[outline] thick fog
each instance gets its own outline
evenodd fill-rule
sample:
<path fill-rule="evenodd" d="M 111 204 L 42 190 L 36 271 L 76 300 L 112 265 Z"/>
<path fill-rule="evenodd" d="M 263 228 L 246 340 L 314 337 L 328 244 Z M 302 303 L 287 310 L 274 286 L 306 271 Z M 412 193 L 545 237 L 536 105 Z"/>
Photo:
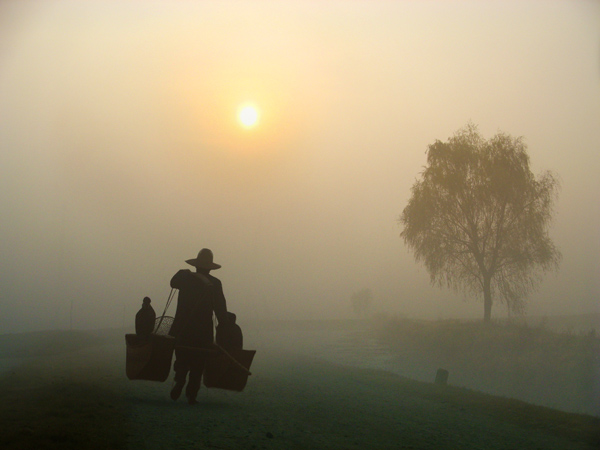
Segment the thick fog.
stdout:
<path fill-rule="evenodd" d="M 562 184 L 551 235 L 563 254 L 559 271 L 545 276 L 538 291 L 529 298 L 527 315 L 585 314 L 599 311 L 600 193 L 600 3 L 594 1 L 378 2 L 140 2 L 4 0 L 0 4 L 0 207 L 2 212 L 0 271 L 0 333 L 45 329 L 118 327 L 131 324 L 144 296 L 150 296 L 158 313 L 165 306 L 171 276 L 204 246 L 213 250 L 230 309 L 238 315 L 238 322 L 255 319 L 352 317 L 351 294 L 366 287 L 373 292 L 373 311 L 421 318 L 482 317 L 481 299 L 430 286 L 428 274 L 403 244 L 397 219 L 411 196 L 410 188 L 424 167 L 427 145 L 447 138 L 471 120 L 487 139 L 499 130 L 525 137 L 534 172 L 554 170 Z M 235 113 L 246 101 L 257 105 L 259 123 L 248 130 L 239 124 Z M 495 302 L 491 317 L 506 317 L 506 308 Z"/>

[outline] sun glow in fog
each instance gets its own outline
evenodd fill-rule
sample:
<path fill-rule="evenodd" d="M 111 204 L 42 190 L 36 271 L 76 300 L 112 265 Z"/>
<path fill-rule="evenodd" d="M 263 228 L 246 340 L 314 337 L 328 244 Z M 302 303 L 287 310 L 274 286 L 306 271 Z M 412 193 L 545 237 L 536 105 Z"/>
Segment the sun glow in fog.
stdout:
<path fill-rule="evenodd" d="M 291 88 L 277 78 L 268 79 L 268 83 L 260 79 L 239 81 L 228 74 L 217 71 L 210 78 L 204 78 L 206 86 L 198 82 L 199 77 L 194 73 L 191 77 L 184 73 L 174 85 L 179 86 L 179 90 L 173 92 L 173 98 L 177 98 L 186 107 L 179 116 L 175 112 L 171 116 L 174 129 L 173 135 L 190 143 L 189 150 L 191 155 L 202 154 L 197 149 L 209 149 L 216 150 L 215 155 L 223 153 L 251 158 L 273 155 L 281 155 L 281 150 L 290 148 L 294 146 L 299 134 L 299 112 L 303 110 L 302 102 L 296 101 L 291 109 L 288 102 Z"/>
<path fill-rule="evenodd" d="M 250 105 L 245 105 L 239 109 L 238 114 L 238 118 L 240 122 L 243 126 L 247 128 L 251 128 L 257 125 L 259 117 L 258 110 L 254 106 Z"/>

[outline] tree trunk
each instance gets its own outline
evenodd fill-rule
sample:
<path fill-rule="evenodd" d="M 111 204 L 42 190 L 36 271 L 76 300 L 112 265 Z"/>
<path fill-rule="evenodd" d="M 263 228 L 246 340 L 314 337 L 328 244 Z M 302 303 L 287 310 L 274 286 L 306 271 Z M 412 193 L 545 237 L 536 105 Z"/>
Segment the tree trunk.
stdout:
<path fill-rule="evenodd" d="M 484 322 L 490 322 L 491 320 L 492 301 L 491 288 L 491 277 L 486 276 L 484 279 L 484 285 L 483 289 L 484 293 Z"/>

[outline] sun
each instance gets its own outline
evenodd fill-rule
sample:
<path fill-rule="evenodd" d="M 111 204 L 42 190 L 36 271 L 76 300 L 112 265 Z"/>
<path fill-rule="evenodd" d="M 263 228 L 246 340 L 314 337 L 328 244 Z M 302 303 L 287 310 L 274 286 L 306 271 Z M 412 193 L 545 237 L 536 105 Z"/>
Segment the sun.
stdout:
<path fill-rule="evenodd" d="M 259 114 L 257 108 L 251 105 L 244 105 L 239 109 L 238 114 L 238 119 L 241 124 L 246 128 L 251 128 L 257 125 L 259 118 Z"/>

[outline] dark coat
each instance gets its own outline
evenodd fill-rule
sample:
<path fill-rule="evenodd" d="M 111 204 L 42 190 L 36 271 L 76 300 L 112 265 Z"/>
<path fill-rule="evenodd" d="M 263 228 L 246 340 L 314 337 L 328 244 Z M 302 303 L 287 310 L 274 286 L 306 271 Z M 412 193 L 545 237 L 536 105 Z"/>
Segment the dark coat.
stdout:
<path fill-rule="evenodd" d="M 213 310 L 219 323 L 227 323 L 227 309 L 226 302 L 223 292 L 221 281 L 210 275 L 205 275 L 185 270 L 179 270 L 171 280 L 171 287 L 179 290 L 176 312 L 169 334 L 176 338 L 176 344 L 180 346 L 207 348 L 213 344 Z"/>

